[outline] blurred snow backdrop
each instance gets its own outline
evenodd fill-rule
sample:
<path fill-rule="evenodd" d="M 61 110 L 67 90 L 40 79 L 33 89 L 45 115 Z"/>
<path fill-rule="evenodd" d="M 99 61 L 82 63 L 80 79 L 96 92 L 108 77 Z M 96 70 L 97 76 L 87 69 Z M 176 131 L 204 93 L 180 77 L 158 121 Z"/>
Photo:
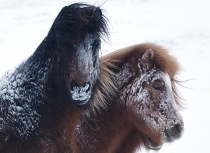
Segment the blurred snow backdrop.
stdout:
<path fill-rule="evenodd" d="M 110 32 L 111 40 L 110 44 L 102 44 L 102 55 L 119 48 L 139 43 L 148 42 L 153 42 L 164 46 L 170 50 L 172 54 L 176 56 L 181 64 L 183 69 L 178 78 L 182 80 L 192 79 L 184 84 L 187 88 L 179 87 L 180 90 L 186 101 L 187 108 L 182 113 L 185 123 L 185 131 L 183 137 L 179 140 L 171 144 L 166 144 L 157 152 L 162 153 L 196 153 L 200 152 L 205 153 L 209 153 L 210 147 L 210 67 L 210 0 L 178 0 L 174 1 L 164 0 L 108 0 L 103 4 L 102 8 L 106 11 L 105 13 L 110 21 Z M 12 68 L 32 54 L 46 35 L 53 21 L 63 6 L 78 1 L 64 0 L 52 0 L 48 1 L 40 0 L 0 0 L 0 76 L 7 70 Z M 98 5 L 102 4 L 105 0 L 85 0 L 82 2 L 87 2 Z M 146 152 L 144 149 L 142 152 Z"/>

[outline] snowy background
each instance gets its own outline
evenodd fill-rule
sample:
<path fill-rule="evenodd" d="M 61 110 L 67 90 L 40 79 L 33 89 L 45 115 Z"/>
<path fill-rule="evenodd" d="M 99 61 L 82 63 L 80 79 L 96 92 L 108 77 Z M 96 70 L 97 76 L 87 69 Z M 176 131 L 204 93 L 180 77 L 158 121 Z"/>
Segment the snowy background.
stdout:
<path fill-rule="evenodd" d="M 183 137 L 179 140 L 171 144 L 165 144 L 158 153 L 187 153 L 185 152 L 196 153 L 200 152 L 205 153 L 210 153 L 210 87 L 210 10 L 210 0 L 177 0 L 173 1 L 165 0 L 107 0 L 102 7 L 105 11 L 105 15 L 110 19 L 110 32 L 111 40 L 109 44 L 102 44 L 102 55 L 119 48 L 139 43 L 148 42 L 153 42 L 164 46 L 169 49 L 173 55 L 177 57 L 183 68 L 178 78 L 182 80 L 191 80 L 183 84 L 188 88 L 179 87 L 182 94 L 186 101 L 185 101 L 187 108 L 182 113 L 185 123 L 185 131 Z M 32 54 L 46 35 L 53 21 L 62 7 L 73 2 L 79 2 L 68 0 L 52 0 L 48 1 L 40 0 L 0 0 L 0 76 L 7 70 L 12 68 Z M 92 4 L 102 4 L 105 0 L 84 0 Z M 144 153 L 147 151 L 143 150 Z"/>

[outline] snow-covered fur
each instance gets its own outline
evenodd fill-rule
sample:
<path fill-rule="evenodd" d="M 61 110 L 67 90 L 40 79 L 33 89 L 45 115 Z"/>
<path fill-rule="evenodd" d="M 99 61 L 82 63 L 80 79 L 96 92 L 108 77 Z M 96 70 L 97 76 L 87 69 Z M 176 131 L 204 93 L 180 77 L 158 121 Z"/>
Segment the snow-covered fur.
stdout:
<path fill-rule="evenodd" d="M 130 153 L 135 151 L 135 149 L 141 146 L 146 146 L 146 148 L 155 150 L 160 149 L 164 142 L 171 142 L 181 137 L 184 127 L 182 118 L 179 112 L 181 105 L 180 98 L 175 85 L 180 82 L 175 78 L 180 68 L 179 64 L 175 58 L 169 54 L 165 48 L 151 43 L 145 43 L 132 46 L 115 51 L 105 56 L 101 57 L 100 62 L 101 74 L 100 87 L 101 93 L 104 104 L 104 108 L 96 109 L 92 110 L 89 114 L 82 117 L 77 125 L 72 142 L 72 151 L 75 153 Z M 103 90 L 108 85 L 111 91 Z"/>
<path fill-rule="evenodd" d="M 47 36 L 32 55 L 27 60 L 22 63 L 13 71 L 8 72 L 0 79 L 0 153 L 62 153 L 69 152 L 70 140 L 79 116 L 82 110 L 81 107 L 87 107 L 91 101 L 95 86 L 99 76 L 99 53 L 101 40 L 104 36 L 108 36 L 107 25 L 107 21 L 100 8 L 92 5 L 78 3 L 76 3 L 62 8 L 54 22 Z"/>

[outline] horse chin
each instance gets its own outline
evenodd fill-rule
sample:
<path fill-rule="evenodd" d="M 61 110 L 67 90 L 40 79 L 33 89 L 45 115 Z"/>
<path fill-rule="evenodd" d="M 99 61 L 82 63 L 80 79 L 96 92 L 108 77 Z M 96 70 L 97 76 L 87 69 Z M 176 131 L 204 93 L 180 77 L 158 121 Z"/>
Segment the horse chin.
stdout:
<path fill-rule="evenodd" d="M 90 99 L 85 99 L 87 100 L 78 101 L 80 100 L 73 100 L 74 105 L 79 108 L 84 108 L 82 109 L 87 108 L 89 107 L 89 103 Z"/>
<path fill-rule="evenodd" d="M 157 150 L 161 149 L 162 145 L 160 144 L 158 144 L 151 139 L 150 137 L 146 137 L 146 143 L 145 144 L 147 148 L 153 150 Z"/>

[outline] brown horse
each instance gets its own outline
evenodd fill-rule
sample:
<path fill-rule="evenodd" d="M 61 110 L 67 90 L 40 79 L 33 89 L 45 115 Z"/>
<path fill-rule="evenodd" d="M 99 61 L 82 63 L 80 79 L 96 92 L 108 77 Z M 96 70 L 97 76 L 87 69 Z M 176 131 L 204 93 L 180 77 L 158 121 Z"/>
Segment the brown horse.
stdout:
<path fill-rule="evenodd" d="M 99 76 L 99 52 L 101 45 L 101 39 L 107 38 L 108 34 L 107 25 L 107 21 L 100 8 L 92 5 L 78 3 L 63 7 L 56 18 L 48 34 L 33 54 L 24 62 L 18 66 L 15 70 L 4 75 L 0 81 L 0 153 L 7 153 L 63 153 L 68 152 L 71 138 L 77 122 L 78 117 L 82 110 L 81 108 L 89 106 L 95 90 L 95 86 Z"/>
<path fill-rule="evenodd" d="M 100 63 L 101 70 L 100 91 L 96 93 L 102 98 L 98 99 L 104 102 L 104 108 L 94 109 L 87 115 L 83 116 L 77 126 L 72 141 L 73 153 L 129 153 L 134 152 L 137 147 L 145 146 L 146 148 L 155 150 L 160 149 L 164 142 L 172 142 L 181 137 L 183 130 L 183 121 L 179 111 L 181 104 L 180 99 L 175 85 L 180 82 L 175 78 L 179 70 L 179 65 L 176 59 L 167 52 L 163 47 L 148 43 L 136 45 L 118 50 L 102 57 Z"/>

